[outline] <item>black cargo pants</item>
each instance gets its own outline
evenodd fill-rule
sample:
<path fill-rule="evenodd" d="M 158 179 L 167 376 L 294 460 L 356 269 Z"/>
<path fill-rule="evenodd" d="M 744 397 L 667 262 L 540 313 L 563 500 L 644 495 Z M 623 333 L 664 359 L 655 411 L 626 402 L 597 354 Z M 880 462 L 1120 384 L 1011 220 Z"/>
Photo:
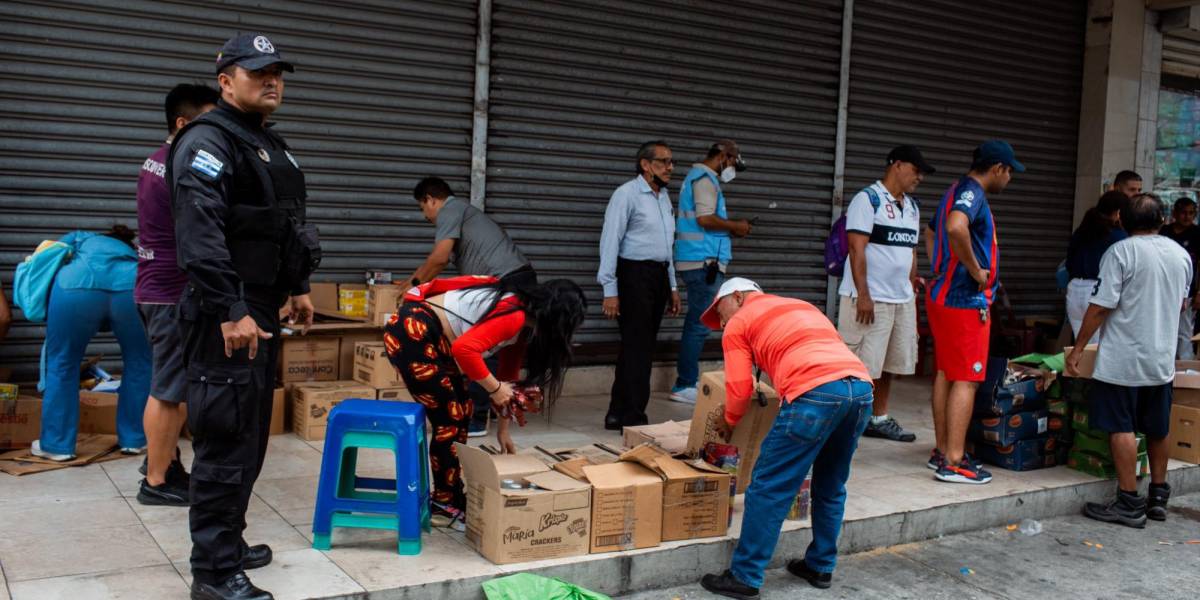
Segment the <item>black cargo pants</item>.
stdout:
<path fill-rule="evenodd" d="M 205 306 L 194 289 L 189 288 L 179 305 L 179 319 L 183 334 L 187 383 L 187 417 L 194 453 L 190 489 L 191 503 L 189 518 L 192 543 L 191 566 L 194 579 L 203 583 L 217 583 L 242 570 L 242 558 L 247 545 L 243 539 L 245 517 L 253 486 L 261 470 L 267 447 L 272 408 L 272 399 L 279 342 L 278 308 L 283 300 L 273 298 L 247 299 L 250 313 L 260 328 L 274 335 L 270 340 L 259 339 L 257 358 L 249 361 L 247 348 L 235 352 L 226 358 L 220 326 L 222 317 Z"/>

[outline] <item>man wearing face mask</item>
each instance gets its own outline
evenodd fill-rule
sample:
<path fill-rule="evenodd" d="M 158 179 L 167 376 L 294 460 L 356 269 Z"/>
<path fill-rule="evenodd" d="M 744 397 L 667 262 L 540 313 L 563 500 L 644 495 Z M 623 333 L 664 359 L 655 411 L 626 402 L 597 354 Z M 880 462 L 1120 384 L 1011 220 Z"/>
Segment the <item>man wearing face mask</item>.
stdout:
<path fill-rule="evenodd" d="M 268 565 L 273 555 L 267 545 L 249 546 L 244 539 L 246 510 L 267 449 L 279 331 L 279 310 L 291 297 L 289 321 L 299 321 L 305 330 L 313 323 L 308 278 L 321 259 L 316 229 L 305 221 L 305 178 L 288 146 L 266 120 L 282 103 L 284 71 L 294 71 L 264 35 L 244 34 L 230 39 L 221 49 L 215 65 L 222 97 L 216 107 L 179 131 L 167 161 L 167 179 L 171 187 L 178 262 L 189 280 L 176 312 L 184 348 L 188 424 L 193 436 L 194 457 L 190 487 L 192 600 L 266 600 L 273 595 L 254 586 L 243 571 Z"/>
<path fill-rule="evenodd" d="M 677 377 L 670 396 L 673 401 L 695 404 L 697 392 L 696 386 L 699 375 L 699 357 L 710 329 L 700 323 L 699 318 L 723 282 L 727 266 L 731 259 L 731 237 L 745 237 L 751 231 L 751 224 L 745 220 L 729 220 L 721 183 L 730 183 L 746 167 L 735 141 L 725 139 L 715 143 L 710 147 L 704 160 L 693 165 L 681 186 L 676 224 L 677 237 L 674 252 L 676 273 L 686 286 L 688 310 L 685 317 L 677 362 Z"/>
<path fill-rule="evenodd" d="M 600 265 L 597 278 L 603 289 L 604 298 L 602 308 L 606 319 L 617 319 L 621 339 L 610 403 L 605 419 L 605 429 L 620 430 L 623 426 L 642 425 L 648 422 L 645 410 L 649 400 L 651 365 L 657 334 L 664 312 L 675 316 L 680 310 L 680 298 L 677 291 L 672 248 L 676 229 L 667 188 L 674 166 L 671 149 L 663 140 L 643 143 L 636 155 L 637 176 L 619 187 L 613 194 L 606 209 L 600 244 Z"/>

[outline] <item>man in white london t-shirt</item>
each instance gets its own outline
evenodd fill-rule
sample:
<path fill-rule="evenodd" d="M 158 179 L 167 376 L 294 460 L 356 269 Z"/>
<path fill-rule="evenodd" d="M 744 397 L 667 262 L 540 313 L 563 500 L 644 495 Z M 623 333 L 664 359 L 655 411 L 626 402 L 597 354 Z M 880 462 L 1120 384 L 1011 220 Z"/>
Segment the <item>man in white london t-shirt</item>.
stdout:
<path fill-rule="evenodd" d="M 894 148 L 888 155 L 884 178 L 854 195 L 847 209 L 846 220 L 849 254 L 840 287 L 838 332 L 849 347 L 867 367 L 875 384 L 873 416 L 863 435 L 905 442 L 915 441 L 916 436 L 904 430 L 887 412 L 892 375 L 913 375 L 917 359 L 916 266 L 916 250 L 921 230 L 919 206 L 911 196 L 926 175 L 936 170 L 923 159 L 919 148 L 905 145 Z"/>

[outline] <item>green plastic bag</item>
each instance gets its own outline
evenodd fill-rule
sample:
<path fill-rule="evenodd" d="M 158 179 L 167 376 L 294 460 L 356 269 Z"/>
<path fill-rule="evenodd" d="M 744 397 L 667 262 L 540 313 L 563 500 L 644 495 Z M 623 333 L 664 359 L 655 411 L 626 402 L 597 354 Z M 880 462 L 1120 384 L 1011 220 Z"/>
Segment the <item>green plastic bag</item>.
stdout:
<path fill-rule="evenodd" d="M 609 596 L 593 592 L 556 578 L 552 579 L 529 573 L 520 573 L 490 580 L 481 584 L 488 600 L 611 600 Z"/>

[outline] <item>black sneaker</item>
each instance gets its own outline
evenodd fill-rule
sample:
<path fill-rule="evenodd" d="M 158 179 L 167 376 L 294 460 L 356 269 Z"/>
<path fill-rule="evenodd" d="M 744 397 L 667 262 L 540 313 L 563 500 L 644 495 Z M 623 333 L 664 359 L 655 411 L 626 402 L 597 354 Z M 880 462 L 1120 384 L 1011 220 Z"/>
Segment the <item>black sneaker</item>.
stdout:
<path fill-rule="evenodd" d="M 894 418 L 889 417 L 881 423 L 876 424 L 873 420 L 869 421 L 863 435 L 869 437 L 881 438 L 901 442 L 914 442 L 916 439 L 916 435 L 903 429 Z"/>
<path fill-rule="evenodd" d="M 804 560 L 790 560 L 787 565 L 787 570 L 792 574 L 805 580 L 814 587 L 821 589 L 827 589 L 831 587 L 832 577 L 832 573 L 820 573 L 809 568 Z"/>
<path fill-rule="evenodd" d="M 759 598 L 759 589 L 744 584 L 734 577 L 730 570 L 725 570 L 721 575 L 707 574 L 702 577 L 700 584 L 706 590 L 715 594 L 740 600 L 750 600 Z"/>
<path fill-rule="evenodd" d="M 986 484 L 992 480 L 992 475 L 986 470 L 980 467 L 968 458 L 964 458 L 957 466 L 944 461 L 936 471 L 934 477 L 940 481 L 952 483 L 975 484 Z"/>
<path fill-rule="evenodd" d="M 1083 510 L 1083 515 L 1089 518 L 1105 522 L 1116 523 L 1135 528 L 1144 528 L 1147 520 L 1147 506 L 1146 499 L 1140 496 L 1119 491 L 1114 499 L 1107 503 L 1087 503 Z"/>
<path fill-rule="evenodd" d="M 154 506 L 167 506 L 186 507 L 190 505 L 190 495 L 188 489 L 176 487 L 169 481 L 157 486 L 151 486 L 146 479 L 142 479 L 137 497 L 138 502 L 143 505 Z"/>
<path fill-rule="evenodd" d="M 1148 495 L 1146 503 L 1146 514 L 1147 518 L 1158 521 L 1165 521 L 1167 517 L 1167 505 L 1170 497 L 1171 489 L 1169 484 L 1152 484 L 1149 486 Z"/>
<path fill-rule="evenodd" d="M 243 571 L 238 573 L 219 583 L 213 584 L 206 584 L 194 580 L 190 591 L 191 600 L 274 600 L 272 594 L 253 585 Z"/>

